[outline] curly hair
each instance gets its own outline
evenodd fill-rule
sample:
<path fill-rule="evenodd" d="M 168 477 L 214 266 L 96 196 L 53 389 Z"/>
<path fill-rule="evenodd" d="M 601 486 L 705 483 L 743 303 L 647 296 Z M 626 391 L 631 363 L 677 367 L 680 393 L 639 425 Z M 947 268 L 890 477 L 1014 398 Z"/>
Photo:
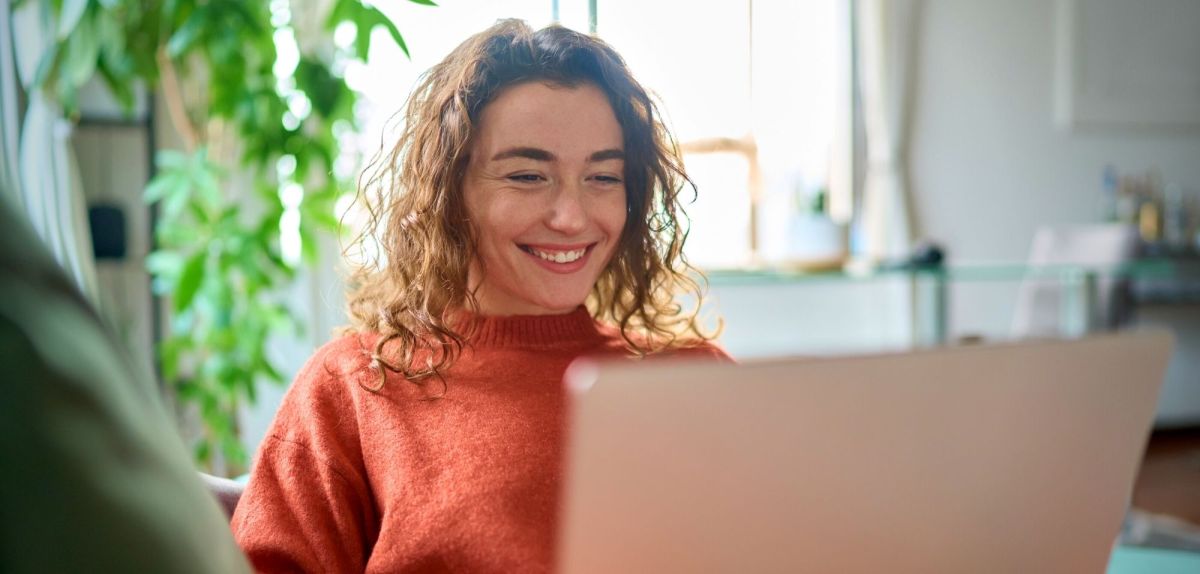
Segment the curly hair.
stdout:
<path fill-rule="evenodd" d="M 441 376 L 470 342 L 474 322 L 456 320 L 461 311 L 477 311 L 478 304 L 468 285 L 468 267 L 478 249 L 461 190 L 473 135 L 483 109 L 506 87 L 537 81 L 568 87 L 592 84 L 605 94 L 621 127 L 624 145 L 627 218 L 615 251 L 584 304 L 594 318 L 617 326 L 629 351 L 640 356 L 697 344 L 715 337 L 701 326 L 697 316 L 703 295 L 703 276 L 688 264 L 682 250 L 687 233 L 680 195 L 685 187 L 696 188 L 685 173 L 677 144 L 665 126 L 649 93 L 634 79 L 621 57 L 603 41 L 557 25 L 534 31 L 520 20 L 503 20 L 466 40 L 426 73 L 409 98 L 399 138 L 391 149 L 382 148 L 360 179 L 359 200 L 367 208 L 367 225 L 348 248 L 368 257 L 351 271 L 349 278 L 348 312 L 352 331 L 381 333 L 371 355 L 380 390 L 385 379 L 384 369 L 400 373 L 419 386 L 432 377 L 445 383 Z M 395 360 L 384 359 L 384 345 L 399 342 Z M 680 301 L 680 295 L 692 295 L 686 308 Z"/>

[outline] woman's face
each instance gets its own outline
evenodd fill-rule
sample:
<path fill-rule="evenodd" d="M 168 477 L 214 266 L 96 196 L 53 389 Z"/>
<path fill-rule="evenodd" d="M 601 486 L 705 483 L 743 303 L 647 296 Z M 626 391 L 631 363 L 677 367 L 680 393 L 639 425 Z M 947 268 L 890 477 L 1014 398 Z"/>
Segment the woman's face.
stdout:
<path fill-rule="evenodd" d="M 592 85 L 565 87 L 530 81 L 504 89 L 481 113 L 463 184 L 464 201 L 478 241 L 478 253 L 469 271 L 469 280 L 484 315 L 526 315 L 567 313 L 583 303 L 616 249 L 625 222 L 626 212 L 622 131 L 604 93 Z"/>

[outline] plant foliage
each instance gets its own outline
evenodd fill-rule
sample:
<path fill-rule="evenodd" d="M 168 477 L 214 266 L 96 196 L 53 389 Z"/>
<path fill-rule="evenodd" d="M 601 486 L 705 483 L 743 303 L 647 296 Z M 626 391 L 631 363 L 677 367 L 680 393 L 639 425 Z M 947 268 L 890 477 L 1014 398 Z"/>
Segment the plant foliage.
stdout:
<path fill-rule="evenodd" d="M 281 223 L 297 221 L 305 260 L 314 260 L 316 238 L 338 228 L 332 207 L 345 183 L 332 176 L 341 153 L 338 134 L 355 128 L 354 107 L 356 96 L 339 73 L 349 59 L 366 60 L 373 30 L 382 27 L 407 55 L 408 49 L 397 26 L 365 0 L 304 1 L 186 0 L 49 0 L 45 6 L 57 17 L 57 41 L 39 63 L 35 87 L 59 101 L 70 116 L 77 113 L 79 88 L 98 76 L 127 109 L 132 109 L 137 84 L 159 89 L 185 149 L 160 151 L 155 160 L 156 175 L 144 190 L 145 201 L 157 205 L 156 249 L 145 261 L 157 293 L 171 299 L 170 331 L 158 348 L 164 378 L 183 405 L 195 405 L 204 428 L 194 447 L 198 462 L 211 471 L 229 474 L 244 469 L 247 458 L 238 436 L 237 413 L 241 405 L 254 402 L 257 383 L 284 380 L 265 352 L 271 334 L 295 334 L 300 326 L 279 296 L 296 272 L 281 247 Z M 290 24 L 294 11 L 311 10 L 324 5 L 329 12 L 314 42 L 297 42 L 299 58 L 293 69 L 279 73 L 277 42 L 302 34 Z M 352 46 L 337 50 L 330 40 L 332 30 L 345 22 L 357 29 Z M 429 0 L 408 0 L 433 6 Z"/>

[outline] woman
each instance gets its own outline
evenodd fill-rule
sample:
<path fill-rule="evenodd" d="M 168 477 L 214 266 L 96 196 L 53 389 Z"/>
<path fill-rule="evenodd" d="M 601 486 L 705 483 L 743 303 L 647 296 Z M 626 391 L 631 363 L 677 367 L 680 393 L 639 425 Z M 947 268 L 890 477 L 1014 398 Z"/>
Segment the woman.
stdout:
<path fill-rule="evenodd" d="M 601 41 L 557 26 L 534 32 L 518 21 L 504 21 L 466 41 L 430 71 L 408 102 L 403 135 L 364 186 L 378 191 L 369 236 L 380 237 L 381 260 L 360 269 L 353 277 L 349 304 L 353 332 L 321 348 L 296 378 L 263 444 L 232 524 L 239 543 L 260 571 L 542 571 L 552 567 L 565 401 L 561 380 L 567 365 L 578 356 L 701 356 L 727 359 L 674 298 L 683 291 L 700 300 L 699 287 L 685 274 L 677 195 L 687 180 L 674 147 L 652 103 L 616 53 Z"/>

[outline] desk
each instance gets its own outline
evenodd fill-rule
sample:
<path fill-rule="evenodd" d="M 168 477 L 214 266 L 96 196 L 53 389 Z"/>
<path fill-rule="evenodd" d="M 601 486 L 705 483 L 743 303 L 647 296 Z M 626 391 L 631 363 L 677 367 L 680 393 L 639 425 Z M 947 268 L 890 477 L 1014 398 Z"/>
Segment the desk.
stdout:
<path fill-rule="evenodd" d="M 1194 553 L 1148 548 L 1118 546 L 1112 553 L 1106 574 L 1195 574 L 1200 573 L 1200 554 Z"/>
<path fill-rule="evenodd" d="M 934 346 L 949 343 L 949 291 L 953 284 L 1041 281 L 1058 283 L 1062 294 L 1060 317 L 1063 335 L 1070 337 L 1082 336 L 1103 326 L 1098 321 L 1099 284 L 1104 281 L 1120 280 L 1130 282 L 1129 303 L 1200 303 L 1200 259 L 1160 258 L 1141 259 L 1117 266 L 1058 265 L 1035 266 L 1021 263 L 960 264 L 926 268 L 882 268 L 857 271 L 845 270 L 807 271 L 782 268 L 720 269 L 709 270 L 705 273 L 713 285 L 796 284 L 827 282 L 880 282 L 897 279 L 909 283 L 913 298 L 913 343 L 917 346 Z"/>
<path fill-rule="evenodd" d="M 1058 336 L 1076 337 L 1117 324 L 1167 327 L 1177 334 L 1177 345 L 1162 391 L 1157 425 L 1163 428 L 1200 424 L 1200 257 L 1141 258 L 1127 265 L 1106 267 L 1070 265 L 1034 266 L 1017 263 L 983 263 L 928 269 L 880 269 L 855 272 L 840 270 L 814 272 L 777 268 L 708 271 L 712 310 L 727 318 L 722 343 L 739 359 L 801 354 L 836 354 L 905 350 L 953 343 L 959 335 L 979 335 L 994 342 L 1010 339 L 1017 308 L 1030 308 L 1022 303 L 1026 281 L 1042 284 L 1059 295 L 1054 310 Z M 1116 310 L 1104 302 L 1117 302 Z"/>

